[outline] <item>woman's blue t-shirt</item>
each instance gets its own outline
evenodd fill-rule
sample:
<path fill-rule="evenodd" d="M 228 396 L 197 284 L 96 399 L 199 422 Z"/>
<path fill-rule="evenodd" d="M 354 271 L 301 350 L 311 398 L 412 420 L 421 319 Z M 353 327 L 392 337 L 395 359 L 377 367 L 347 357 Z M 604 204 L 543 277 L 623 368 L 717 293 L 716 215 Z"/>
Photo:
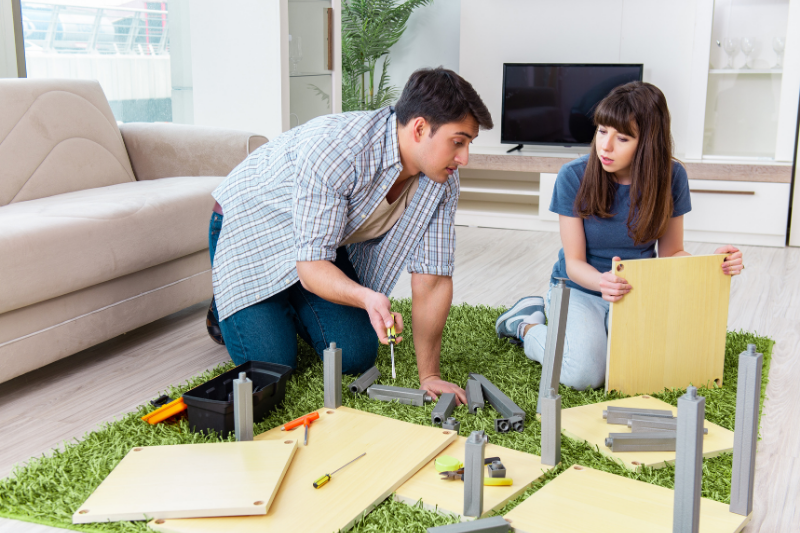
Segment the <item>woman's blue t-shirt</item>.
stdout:
<path fill-rule="evenodd" d="M 630 186 L 614 184 L 616 191 L 610 212 L 615 215 L 611 218 L 590 217 L 583 220 L 586 243 L 586 252 L 587 262 L 602 273 L 611 270 L 613 257 L 617 256 L 624 259 L 652 258 L 656 256 L 656 241 L 635 245 L 633 239 L 628 233 L 627 221 L 630 208 Z M 563 166 L 560 170 L 555 183 L 549 211 L 562 215 L 575 217 L 574 204 L 586 168 L 589 155 L 585 155 Z M 672 173 L 673 217 L 681 216 L 691 211 L 691 201 L 687 174 L 683 166 L 677 162 L 673 162 Z M 552 271 L 551 282 L 555 282 L 555 277 L 568 278 L 563 247 Z M 589 290 L 569 280 L 568 286 L 599 296 L 599 292 Z"/>

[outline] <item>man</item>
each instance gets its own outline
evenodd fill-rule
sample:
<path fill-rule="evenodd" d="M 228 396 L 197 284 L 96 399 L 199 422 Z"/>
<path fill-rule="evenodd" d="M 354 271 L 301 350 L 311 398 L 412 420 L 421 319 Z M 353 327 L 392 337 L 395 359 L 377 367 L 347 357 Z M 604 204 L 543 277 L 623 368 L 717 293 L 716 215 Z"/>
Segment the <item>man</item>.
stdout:
<path fill-rule="evenodd" d="M 361 373 L 375 364 L 378 342 L 388 344 L 387 329 L 395 322 L 399 333 L 403 328 L 403 316 L 391 311 L 388 296 L 406 265 L 412 276 L 413 322 L 420 385 L 433 396 L 453 391 L 461 402 L 467 401 L 462 388 L 441 379 L 439 367 L 442 331 L 451 305 L 455 239 L 454 218 L 459 193 L 458 166 L 468 164 L 468 144 L 478 136 L 479 128 L 490 129 L 493 125 L 490 113 L 470 84 L 449 69 L 423 69 L 412 74 L 396 106 L 375 111 L 323 116 L 286 132 L 258 149 L 234 170 L 212 194 L 217 201 L 210 231 L 214 292 L 222 338 L 235 364 L 257 359 L 296 367 L 297 334 L 320 354 L 333 341 L 343 350 L 343 373 Z"/>

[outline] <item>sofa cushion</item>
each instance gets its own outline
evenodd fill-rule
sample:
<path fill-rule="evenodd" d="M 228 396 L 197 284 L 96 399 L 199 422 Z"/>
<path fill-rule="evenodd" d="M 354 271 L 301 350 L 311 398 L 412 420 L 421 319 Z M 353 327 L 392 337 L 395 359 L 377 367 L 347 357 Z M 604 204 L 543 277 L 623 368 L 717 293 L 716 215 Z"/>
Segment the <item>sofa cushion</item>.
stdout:
<path fill-rule="evenodd" d="M 208 247 L 208 225 L 214 203 L 211 192 L 225 178 L 215 177 L 180 177 L 121 184 L 67 193 L 40 199 L 0 206 L 0 284 L 4 288 L 0 301 L 0 313 L 49 299 L 188 255 Z"/>
<path fill-rule="evenodd" d="M 86 80 L 60 80 L 0 79 L 0 169 L 0 206 L 80 190 L 134 181 L 135 179 L 120 132 L 107 100 L 98 82 Z"/>

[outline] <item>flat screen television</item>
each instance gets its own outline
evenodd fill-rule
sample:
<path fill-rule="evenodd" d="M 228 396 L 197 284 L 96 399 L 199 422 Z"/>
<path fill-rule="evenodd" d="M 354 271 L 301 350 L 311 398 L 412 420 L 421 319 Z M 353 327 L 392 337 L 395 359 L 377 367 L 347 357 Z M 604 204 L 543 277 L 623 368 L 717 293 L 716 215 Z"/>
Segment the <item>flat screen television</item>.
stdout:
<path fill-rule="evenodd" d="M 529 145 L 590 146 L 594 134 L 593 113 L 598 103 L 616 87 L 632 81 L 642 81 L 643 64 L 565 64 L 505 63 L 503 78 L 503 99 L 501 125 L 501 143 L 519 145 L 514 149 Z"/>

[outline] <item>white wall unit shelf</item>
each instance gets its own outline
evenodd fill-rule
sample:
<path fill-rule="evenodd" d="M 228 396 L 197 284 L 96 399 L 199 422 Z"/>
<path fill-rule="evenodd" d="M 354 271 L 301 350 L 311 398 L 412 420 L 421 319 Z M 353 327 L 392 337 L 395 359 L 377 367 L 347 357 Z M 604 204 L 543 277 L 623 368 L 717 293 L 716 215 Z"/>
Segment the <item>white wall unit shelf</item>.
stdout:
<path fill-rule="evenodd" d="M 739 161 L 718 160 L 714 162 L 683 162 L 689 176 L 693 209 L 685 218 L 685 235 L 687 240 L 742 245 L 785 246 L 791 171 L 791 166 L 772 162 L 756 164 Z M 480 147 L 470 153 L 469 165 L 460 169 L 461 193 L 455 221 L 459 225 L 538 231 L 558 231 L 558 216 L 548 210 L 558 170 L 580 154 L 555 153 L 528 151 L 506 155 L 504 147 Z"/>

